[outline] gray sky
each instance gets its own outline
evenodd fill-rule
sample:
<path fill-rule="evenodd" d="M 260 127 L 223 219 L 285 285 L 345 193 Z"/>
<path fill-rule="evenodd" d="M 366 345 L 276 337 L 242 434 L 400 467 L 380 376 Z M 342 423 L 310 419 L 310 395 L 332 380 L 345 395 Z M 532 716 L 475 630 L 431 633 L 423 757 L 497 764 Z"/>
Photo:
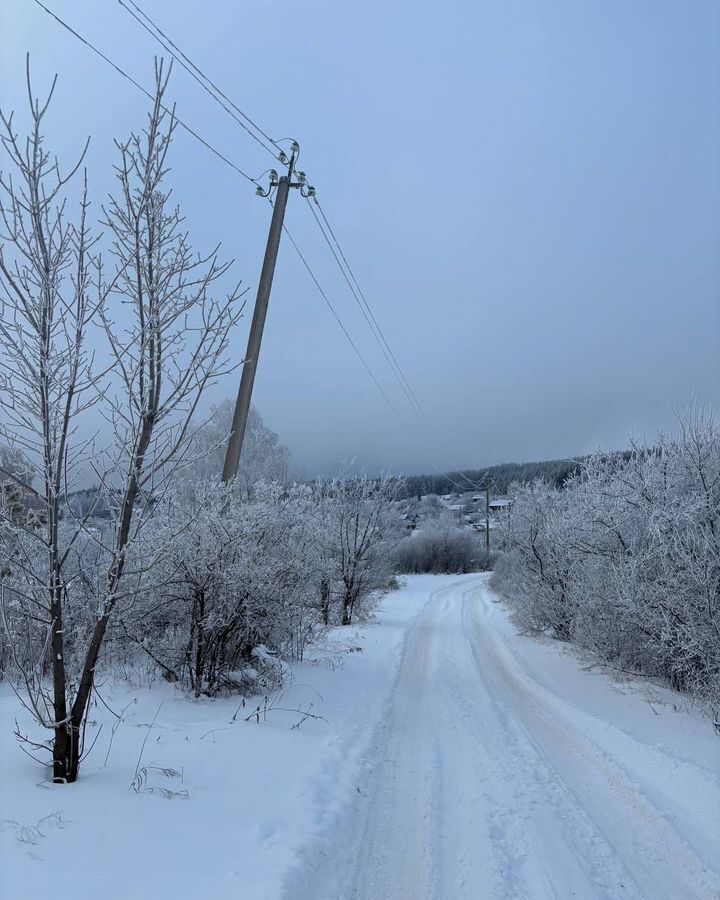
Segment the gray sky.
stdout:
<path fill-rule="evenodd" d="M 387 338 L 434 427 L 433 435 L 412 414 L 321 239 L 304 201 L 292 194 L 286 220 L 349 329 L 404 418 L 402 425 L 387 407 L 287 243 L 282 247 L 256 383 L 255 403 L 290 447 L 295 467 L 309 474 L 331 470 L 344 458 L 397 471 L 423 471 L 564 456 L 673 428 L 674 408 L 696 396 L 717 406 L 720 399 L 720 4 L 715 0 L 500 0 L 315 2 L 142 0 L 141 6 L 273 137 L 297 137 L 303 161 Z M 90 178 L 97 209 L 111 185 L 112 140 L 141 125 L 147 103 L 134 89 L 29 0 L 0 0 L 1 105 L 24 111 L 24 54 L 29 49 L 38 87 L 57 70 L 60 78 L 47 138 L 61 155 L 72 153 L 91 133 Z M 178 134 L 171 179 L 199 250 L 220 240 L 246 285 L 256 286 L 270 210 L 248 185 L 189 137 Z M 114 0 L 46 0 L 47 4 L 147 86 L 157 46 Z M 180 115 L 245 170 L 257 175 L 273 162 L 177 66 L 170 91 Z M 249 313 L 237 334 L 237 356 L 244 354 Z M 236 378 L 214 390 L 214 399 L 236 393 Z"/>

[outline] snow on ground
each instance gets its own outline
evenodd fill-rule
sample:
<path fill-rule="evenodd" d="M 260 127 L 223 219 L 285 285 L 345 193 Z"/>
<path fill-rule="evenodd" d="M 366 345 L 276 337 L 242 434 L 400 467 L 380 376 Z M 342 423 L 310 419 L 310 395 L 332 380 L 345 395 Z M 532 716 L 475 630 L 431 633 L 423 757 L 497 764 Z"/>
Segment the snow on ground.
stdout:
<path fill-rule="evenodd" d="M 356 789 L 356 768 L 391 691 L 405 628 L 427 599 L 433 576 L 419 576 L 404 589 L 387 596 L 374 622 L 365 627 L 333 630 L 325 648 L 316 651 L 321 661 L 296 666 L 294 681 L 278 705 L 310 709 L 328 721 L 309 719 L 294 729 L 300 714 L 269 711 L 264 724 L 231 720 L 239 705 L 237 698 L 195 701 L 164 684 L 144 690 L 110 682 L 100 689 L 105 702 L 117 712 L 134 700 L 116 731 L 105 766 L 114 718 L 100 703 L 93 708 L 87 744 L 91 743 L 101 723 L 102 731 L 74 786 L 43 784 L 44 770 L 18 750 L 12 733 L 16 715 L 23 729 L 28 720 L 7 685 L 0 685 L 0 756 L 4 772 L 0 793 L 0 897 L 4 900 L 39 900 L 53 895 L 81 900 L 137 900 L 141 898 L 264 900 L 278 897 L 286 870 L 296 864 L 300 847 L 309 837 L 323 830 Z M 142 767 L 148 768 L 147 786 L 187 793 L 187 797 L 130 789 L 143 741 Z M 166 776 L 152 765 L 182 772 L 182 779 Z M 237 719 L 252 711 L 250 700 Z"/>
<path fill-rule="evenodd" d="M 285 898 L 296 900 L 483 900 L 487 898 L 703 898 L 720 897 L 720 784 L 718 780 L 720 743 L 707 719 L 678 708 L 681 698 L 642 679 L 619 685 L 597 670 L 584 671 L 577 656 L 560 645 L 517 635 L 504 609 L 487 589 L 487 575 L 438 581 L 439 589 L 408 630 L 396 687 L 366 758 L 360 796 L 327 836 L 304 854 L 306 868 L 287 887 Z"/>
<path fill-rule="evenodd" d="M 636 677 L 619 682 L 557 643 L 517 635 L 505 610 L 487 589 L 487 576 L 412 576 L 404 589 L 387 596 L 373 625 L 334 631 L 320 661 L 301 665 L 279 706 L 309 708 L 327 720 L 308 719 L 295 729 L 299 714 L 273 710 L 262 725 L 232 719 L 238 700 L 194 701 L 165 685 L 144 689 L 109 683 L 102 688 L 103 699 L 117 711 L 131 702 L 110 744 L 113 716 L 100 704 L 93 709 L 89 740 L 104 726 L 77 785 L 66 787 L 41 783 L 42 771 L 16 748 L 11 732 L 19 704 L 6 686 L 0 686 L 0 756 L 5 772 L 0 794 L 0 897 L 7 900 L 61 896 L 115 900 L 143 897 L 261 900 L 453 900 L 495 898 L 720 898 L 720 742 L 707 719 L 688 709 L 679 695 Z M 143 743 L 141 766 L 148 772 L 140 794 L 130 789 Z M 162 772 L 162 767 L 182 772 L 182 779 Z"/>

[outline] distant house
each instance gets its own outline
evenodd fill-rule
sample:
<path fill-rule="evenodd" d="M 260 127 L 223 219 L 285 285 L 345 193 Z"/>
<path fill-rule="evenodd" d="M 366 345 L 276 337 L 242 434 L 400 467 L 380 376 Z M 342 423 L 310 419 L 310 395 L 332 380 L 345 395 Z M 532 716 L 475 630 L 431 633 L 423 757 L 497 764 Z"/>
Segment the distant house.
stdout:
<path fill-rule="evenodd" d="M 496 514 L 509 512 L 512 502 L 509 498 L 496 498 L 490 501 L 489 508 L 490 512 Z"/>
<path fill-rule="evenodd" d="M 402 517 L 406 524 L 406 528 L 411 531 L 414 531 L 417 527 L 421 517 L 419 513 L 408 513 Z"/>

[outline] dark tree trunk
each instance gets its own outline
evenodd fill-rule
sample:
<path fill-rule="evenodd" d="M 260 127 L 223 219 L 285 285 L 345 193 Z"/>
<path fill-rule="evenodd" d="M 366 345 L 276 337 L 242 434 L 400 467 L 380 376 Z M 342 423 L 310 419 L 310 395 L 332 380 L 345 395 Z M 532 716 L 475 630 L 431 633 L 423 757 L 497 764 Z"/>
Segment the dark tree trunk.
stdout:
<path fill-rule="evenodd" d="M 54 584 L 51 588 L 52 598 L 51 602 L 52 628 L 51 644 L 53 689 L 53 715 L 57 726 L 54 730 L 53 751 L 53 782 L 64 783 L 70 780 L 69 775 L 70 733 L 67 718 L 67 703 L 62 614 L 59 584 Z"/>
<path fill-rule="evenodd" d="M 324 625 L 329 625 L 330 617 L 330 583 L 328 578 L 323 577 L 320 584 L 321 600 L 321 607 L 323 622 Z"/>
<path fill-rule="evenodd" d="M 72 708 L 68 732 L 69 745 L 67 782 L 74 782 L 77 777 L 80 760 L 80 737 L 94 683 L 95 670 L 109 621 L 109 612 L 96 621 L 95 627 L 85 660 L 80 682 Z"/>
<path fill-rule="evenodd" d="M 343 596 L 342 607 L 341 624 L 345 626 L 351 624 L 354 601 L 353 590 L 348 586 Z"/>
<path fill-rule="evenodd" d="M 80 760 L 80 737 L 94 683 L 95 671 L 111 614 L 116 603 L 116 593 L 122 580 L 135 505 L 139 492 L 139 478 L 143 468 L 143 463 L 153 432 L 154 414 L 146 414 L 143 419 L 142 427 L 135 453 L 131 472 L 122 502 L 115 547 L 115 554 L 108 572 L 104 612 L 97 620 L 84 662 L 80 681 L 72 708 L 68 732 L 69 744 L 67 782 L 76 781 Z"/>
<path fill-rule="evenodd" d="M 70 780 L 71 758 L 71 730 L 68 723 L 67 702 L 67 689 L 64 648 L 62 569 L 60 562 L 58 532 L 59 510 L 56 492 L 46 483 L 48 532 L 49 542 L 50 590 L 51 650 L 51 667 L 53 686 L 53 713 L 55 724 L 53 746 L 53 782 L 58 783 L 65 783 Z"/>
<path fill-rule="evenodd" d="M 204 630 L 205 612 L 205 599 L 203 589 L 196 589 L 195 594 L 194 603 L 196 611 L 195 622 L 195 660 L 194 683 L 194 692 L 196 697 L 200 696 L 202 689 L 205 666 L 205 634 Z"/>

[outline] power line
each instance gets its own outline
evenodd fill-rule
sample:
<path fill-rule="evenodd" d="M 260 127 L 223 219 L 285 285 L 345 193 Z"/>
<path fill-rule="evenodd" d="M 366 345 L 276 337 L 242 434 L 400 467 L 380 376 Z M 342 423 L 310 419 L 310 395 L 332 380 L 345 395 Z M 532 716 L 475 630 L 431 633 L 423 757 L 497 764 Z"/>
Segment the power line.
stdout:
<path fill-rule="evenodd" d="M 308 197 L 308 204 L 311 212 L 360 310 L 384 356 L 410 403 L 418 414 L 422 413 L 415 401 L 412 393 L 405 384 L 396 370 L 396 365 L 393 354 L 378 327 L 367 304 L 363 303 L 356 289 L 350 280 L 337 252 L 323 226 Z"/>
<path fill-rule="evenodd" d="M 108 64 L 153 102 L 155 98 L 144 87 L 106 55 L 39 0 L 33 1 L 58 23 Z M 171 110 L 162 105 L 163 110 L 168 114 L 187 132 L 231 168 L 247 180 L 257 185 L 257 181 L 226 157 L 197 132 L 190 127 Z"/>
<path fill-rule="evenodd" d="M 399 380 L 406 395 L 419 414 L 425 419 L 421 404 L 401 368 L 380 326 L 354 273 L 331 225 L 316 195 L 313 200 L 345 266 L 355 288 L 350 285 L 347 274 L 343 271 L 344 276 L 349 285 L 354 296 L 367 312 L 366 319 L 372 322 L 371 328 L 376 334 L 376 338 L 380 342 L 386 357 Z M 330 247 L 342 271 L 337 254 L 331 244 Z M 311 210 L 317 221 L 317 216 L 311 204 Z M 326 242 L 328 239 L 325 234 Z"/>
<path fill-rule="evenodd" d="M 230 99 L 172 40 L 162 28 L 143 11 L 135 0 L 118 0 L 119 4 L 181 64 L 185 69 L 221 107 L 226 112 L 247 132 L 269 152 L 273 152 L 260 141 L 220 98 L 224 100 L 279 150 L 278 144 L 271 138 Z M 332 228 L 321 206 L 316 199 L 316 204 L 328 231 L 332 237 L 331 241 L 311 204 L 310 209 L 371 331 L 408 400 L 417 414 L 426 418 L 417 398 L 402 371 L 362 291 Z M 154 31 L 140 19 L 141 15 Z M 332 241 L 338 246 L 336 251 Z M 344 263 L 350 278 L 343 267 Z"/>
<path fill-rule="evenodd" d="M 123 0 L 118 0 L 119 4 L 137 21 L 139 25 L 165 49 L 209 95 L 226 112 L 266 151 L 276 158 L 280 149 L 276 142 L 271 138 L 248 116 L 232 101 L 219 88 L 172 40 L 133 0 L 128 0 L 130 5 Z M 244 119 L 266 140 L 262 139 L 246 125 Z"/>
<path fill-rule="evenodd" d="M 330 249 L 386 358 L 414 409 L 430 429 L 434 432 L 414 392 L 398 363 L 374 315 L 321 206 L 316 202 L 322 219 L 337 248 L 336 252 L 314 210 L 310 207 Z M 219 95 L 262 136 L 280 151 L 278 143 L 270 137 L 211 81 L 133 1 L 129 1 L 135 9 L 159 33 L 155 35 L 123 1 L 118 1 L 164 48 L 168 53 L 186 69 L 231 117 L 267 151 L 275 155 L 213 92 Z M 400 422 L 405 423 L 360 351 L 290 232 L 283 226 L 284 231 L 345 336 L 387 404 Z M 39 0 L 33 0 L 41 9 L 152 101 L 154 96 L 102 51 Z M 259 186 L 258 180 L 252 177 L 229 159 L 167 107 L 163 106 L 163 110 L 174 118 L 181 127 L 218 158 L 249 182 Z M 458 473 L 476 490 L 477 486 L 458 469 Z M 351 284 L 341 262 L 341 258 L 353 283 Z M 457 483 L 448 476 L 448 480 L 457 487 Z M 174 48 L 181 58 L 169 48 L 167 44 Z"/>
<path fill-rule="evenodd" d="M 343 322 L 306 259 L 287 227 L 283 225 L 283 229 L 315 285 L 361 362 L 388 405 L 400 422 L 405 423 L 363 356 L 354 340 L 353 340 Z"/>
<path fill-rule="evenodd" d="M 132 5 L 155 29 L 183 58 L 192 69 L 205 81 L 245 119 L 258 133 L 279 150 L 280 148 L 278 142 L 272 138 L 240 108 L 195 64 L 189 58 L 169 37 L 139 6 L 134 0 L 128 0 Z"/>
<path fill-rule="evenodd" d="M 402 418 L 392 403 L 364 358 L 319 282 L 302 252 L 289 231 L 284 227 L 285 232 L 312 279 L 352 347 L 376 386 L 393 412 L 402 424 Z M 136 88 L 152 101 L 153 97 L 144 87 L 106 55 L 39 0 L 33 1 L 66 30 L 90 49 Z M 215 155 L 228 165 L 245 179 L 257 185 L 258 181 L 250 176 L 227 158 L 177 116 L 174 116 L 175 120 L 189 133 Z M 163 106 L 164 111 L 173 114 L 167 108 Z"/>
<path fill-rule="evenodd" d="M 308 197 L 308 204 L 312 213 L 353 296 L 360 307 L 394 374 L 415 411 L 432 436 L 437 437 L 437 432 L 426 415 L 416 395 L 403 372 L 388 342 L 379 325 L 331 225 L 319 201 L 313 197 L 323 221 L 319 219 Z M 458 468 L 456 473 L 469 484 L 473 490 L 479 490 L 478 486 Z M 447 475 L 449 481 L 459 490 L 463 488 Z M 335 245 L 330 242 L 328 231 Z"/>
<path fill-rule="evenodd" d="M 267 150 L 275 155 L 233 112 L 220 98 L 224 100 L 279 150 L 278 144 L 271 138 L 251 119 L 203 72 L 154 20 L 149 17 L 134 0 L 118 0 L 119 4 L 180 63 L 201 86 L 238 124 Z M 322 218 L 340 254 L 336 250 L 311 204 L 310 209 L 370 329 L 407 398 L 417 414 L 426 418 L 417 398 L 402 371 L 353 273 L 322 208 L 316 200 Z M 352 281 L 348 277 L 343 266 L 343 261 L 349 273 Z"/>

